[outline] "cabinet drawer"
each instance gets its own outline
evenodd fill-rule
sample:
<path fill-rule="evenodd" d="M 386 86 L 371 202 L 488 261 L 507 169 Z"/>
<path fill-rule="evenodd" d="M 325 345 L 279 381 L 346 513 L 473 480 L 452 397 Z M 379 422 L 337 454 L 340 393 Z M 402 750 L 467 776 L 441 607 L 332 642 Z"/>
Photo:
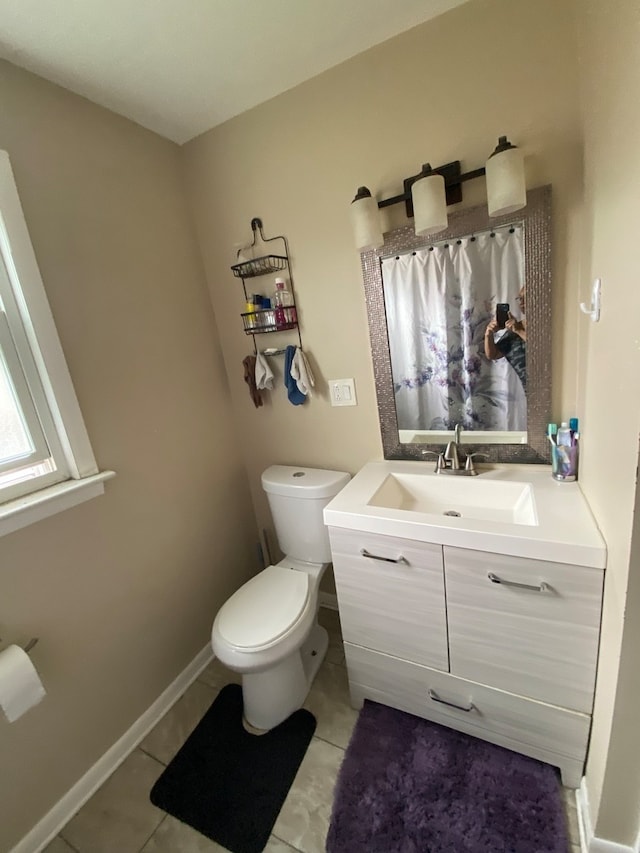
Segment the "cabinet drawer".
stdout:
<path fill-rule="evenodd" d="M 442 548 L 438 546 L 381 535 L 330 528 L 331 549 L 344 640 L 447 671 L 448 663 Z M 372 556 L 363 556 L 363 550 Z"/>
<path fill-rule="evenodd" d="M 533 755 L 554 764 L 560 756 L 583 762 L 585 756 L 590 722 L 589 716 L 518 696 L 346 643 L 345 649 L 352 695 L 355 700 L 369 698 L 523 753 Z"/>
<path fill-rule="evenodd" d="M 528 559 L 517 558 L 449 547 L 444 549 L 451 669 L 453 674 L 525 696 L 586 713 L 591 713 L 599 636 L 603 573 L 598 570 Z M 544 584 L 545 590 L 537 591 Z"/>

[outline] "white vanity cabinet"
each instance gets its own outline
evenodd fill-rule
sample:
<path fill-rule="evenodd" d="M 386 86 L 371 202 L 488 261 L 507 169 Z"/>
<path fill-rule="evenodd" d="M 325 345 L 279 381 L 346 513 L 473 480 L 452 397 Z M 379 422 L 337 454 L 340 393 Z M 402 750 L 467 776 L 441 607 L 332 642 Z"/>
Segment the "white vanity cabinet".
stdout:
<path fill-rule="evenodd" d="M 352 701 L 358 708 L 366 698 L 421 716 L 559 766 L 564 784 L 578 788 L 586 755 L 595 678 L 604 570 L 504 555 L 329 526 L 329 530 Z"/>

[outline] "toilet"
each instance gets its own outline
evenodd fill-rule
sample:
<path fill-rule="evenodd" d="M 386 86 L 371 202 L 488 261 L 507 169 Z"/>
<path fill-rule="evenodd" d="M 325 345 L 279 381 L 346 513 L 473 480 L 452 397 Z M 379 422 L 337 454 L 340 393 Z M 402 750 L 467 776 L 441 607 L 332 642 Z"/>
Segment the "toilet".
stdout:
<path fill-rule="evenodd" d="M 320 469 L 275 465 L 266 469 L 262 475 L 262 486 L 267 495 L 280 549 L 286 556 L 275 565 L 270 565 L 242 586 L 219 610 L 212 627 L 212 646 L 215 656 L 231 670 L 241 673 L 245 719 L 254 728 L 265 730 L 273 728 L 302 706 L 315 676 L 325 656 L 328 644 L 327 632 L 317 621 L 319 584 L 331 558 L 328 534 L 323 519 L 323 509 L 351 478 L 347 473 Z"/>

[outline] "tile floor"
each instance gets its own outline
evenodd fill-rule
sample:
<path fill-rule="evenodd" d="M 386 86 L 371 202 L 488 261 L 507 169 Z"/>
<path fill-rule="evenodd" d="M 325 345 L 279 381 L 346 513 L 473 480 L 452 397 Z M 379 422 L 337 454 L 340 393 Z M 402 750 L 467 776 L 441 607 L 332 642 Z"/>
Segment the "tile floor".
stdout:
<path fill-rule="evenodd" d="M 70 821 L 44 853 L 215 853 L 225 849 L 151 805 L 148 794 L 152 786 L 224 685 L 238 679 L 214 660 L 135 750 Z M 321 607 L 320 622 L 329 630 L 330 644 L 326 659 L 318 674 L 306 703 L 317 719 L 316 732 L 275 825 L 265 853 L 323 853 L 331 811 L 333 788 L 357 715 L 350 706 L 347 678 L 338 613 Z M 574 791 L 564 790 L 572 853 L 580 852 Z"/>

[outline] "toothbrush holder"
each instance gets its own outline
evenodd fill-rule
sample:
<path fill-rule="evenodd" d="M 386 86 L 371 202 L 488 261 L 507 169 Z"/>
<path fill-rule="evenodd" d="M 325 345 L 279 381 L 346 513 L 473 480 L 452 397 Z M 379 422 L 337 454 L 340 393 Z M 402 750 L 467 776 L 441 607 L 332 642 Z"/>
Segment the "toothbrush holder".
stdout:
<path fill-rule="evenodd" d="M 577 443 L 569 446 L 552 444 L 552 477 L 556 480 L 562 482 L 572 482 L 577 480 L 578 476 L 579 450 L 579 446 Z"/>

